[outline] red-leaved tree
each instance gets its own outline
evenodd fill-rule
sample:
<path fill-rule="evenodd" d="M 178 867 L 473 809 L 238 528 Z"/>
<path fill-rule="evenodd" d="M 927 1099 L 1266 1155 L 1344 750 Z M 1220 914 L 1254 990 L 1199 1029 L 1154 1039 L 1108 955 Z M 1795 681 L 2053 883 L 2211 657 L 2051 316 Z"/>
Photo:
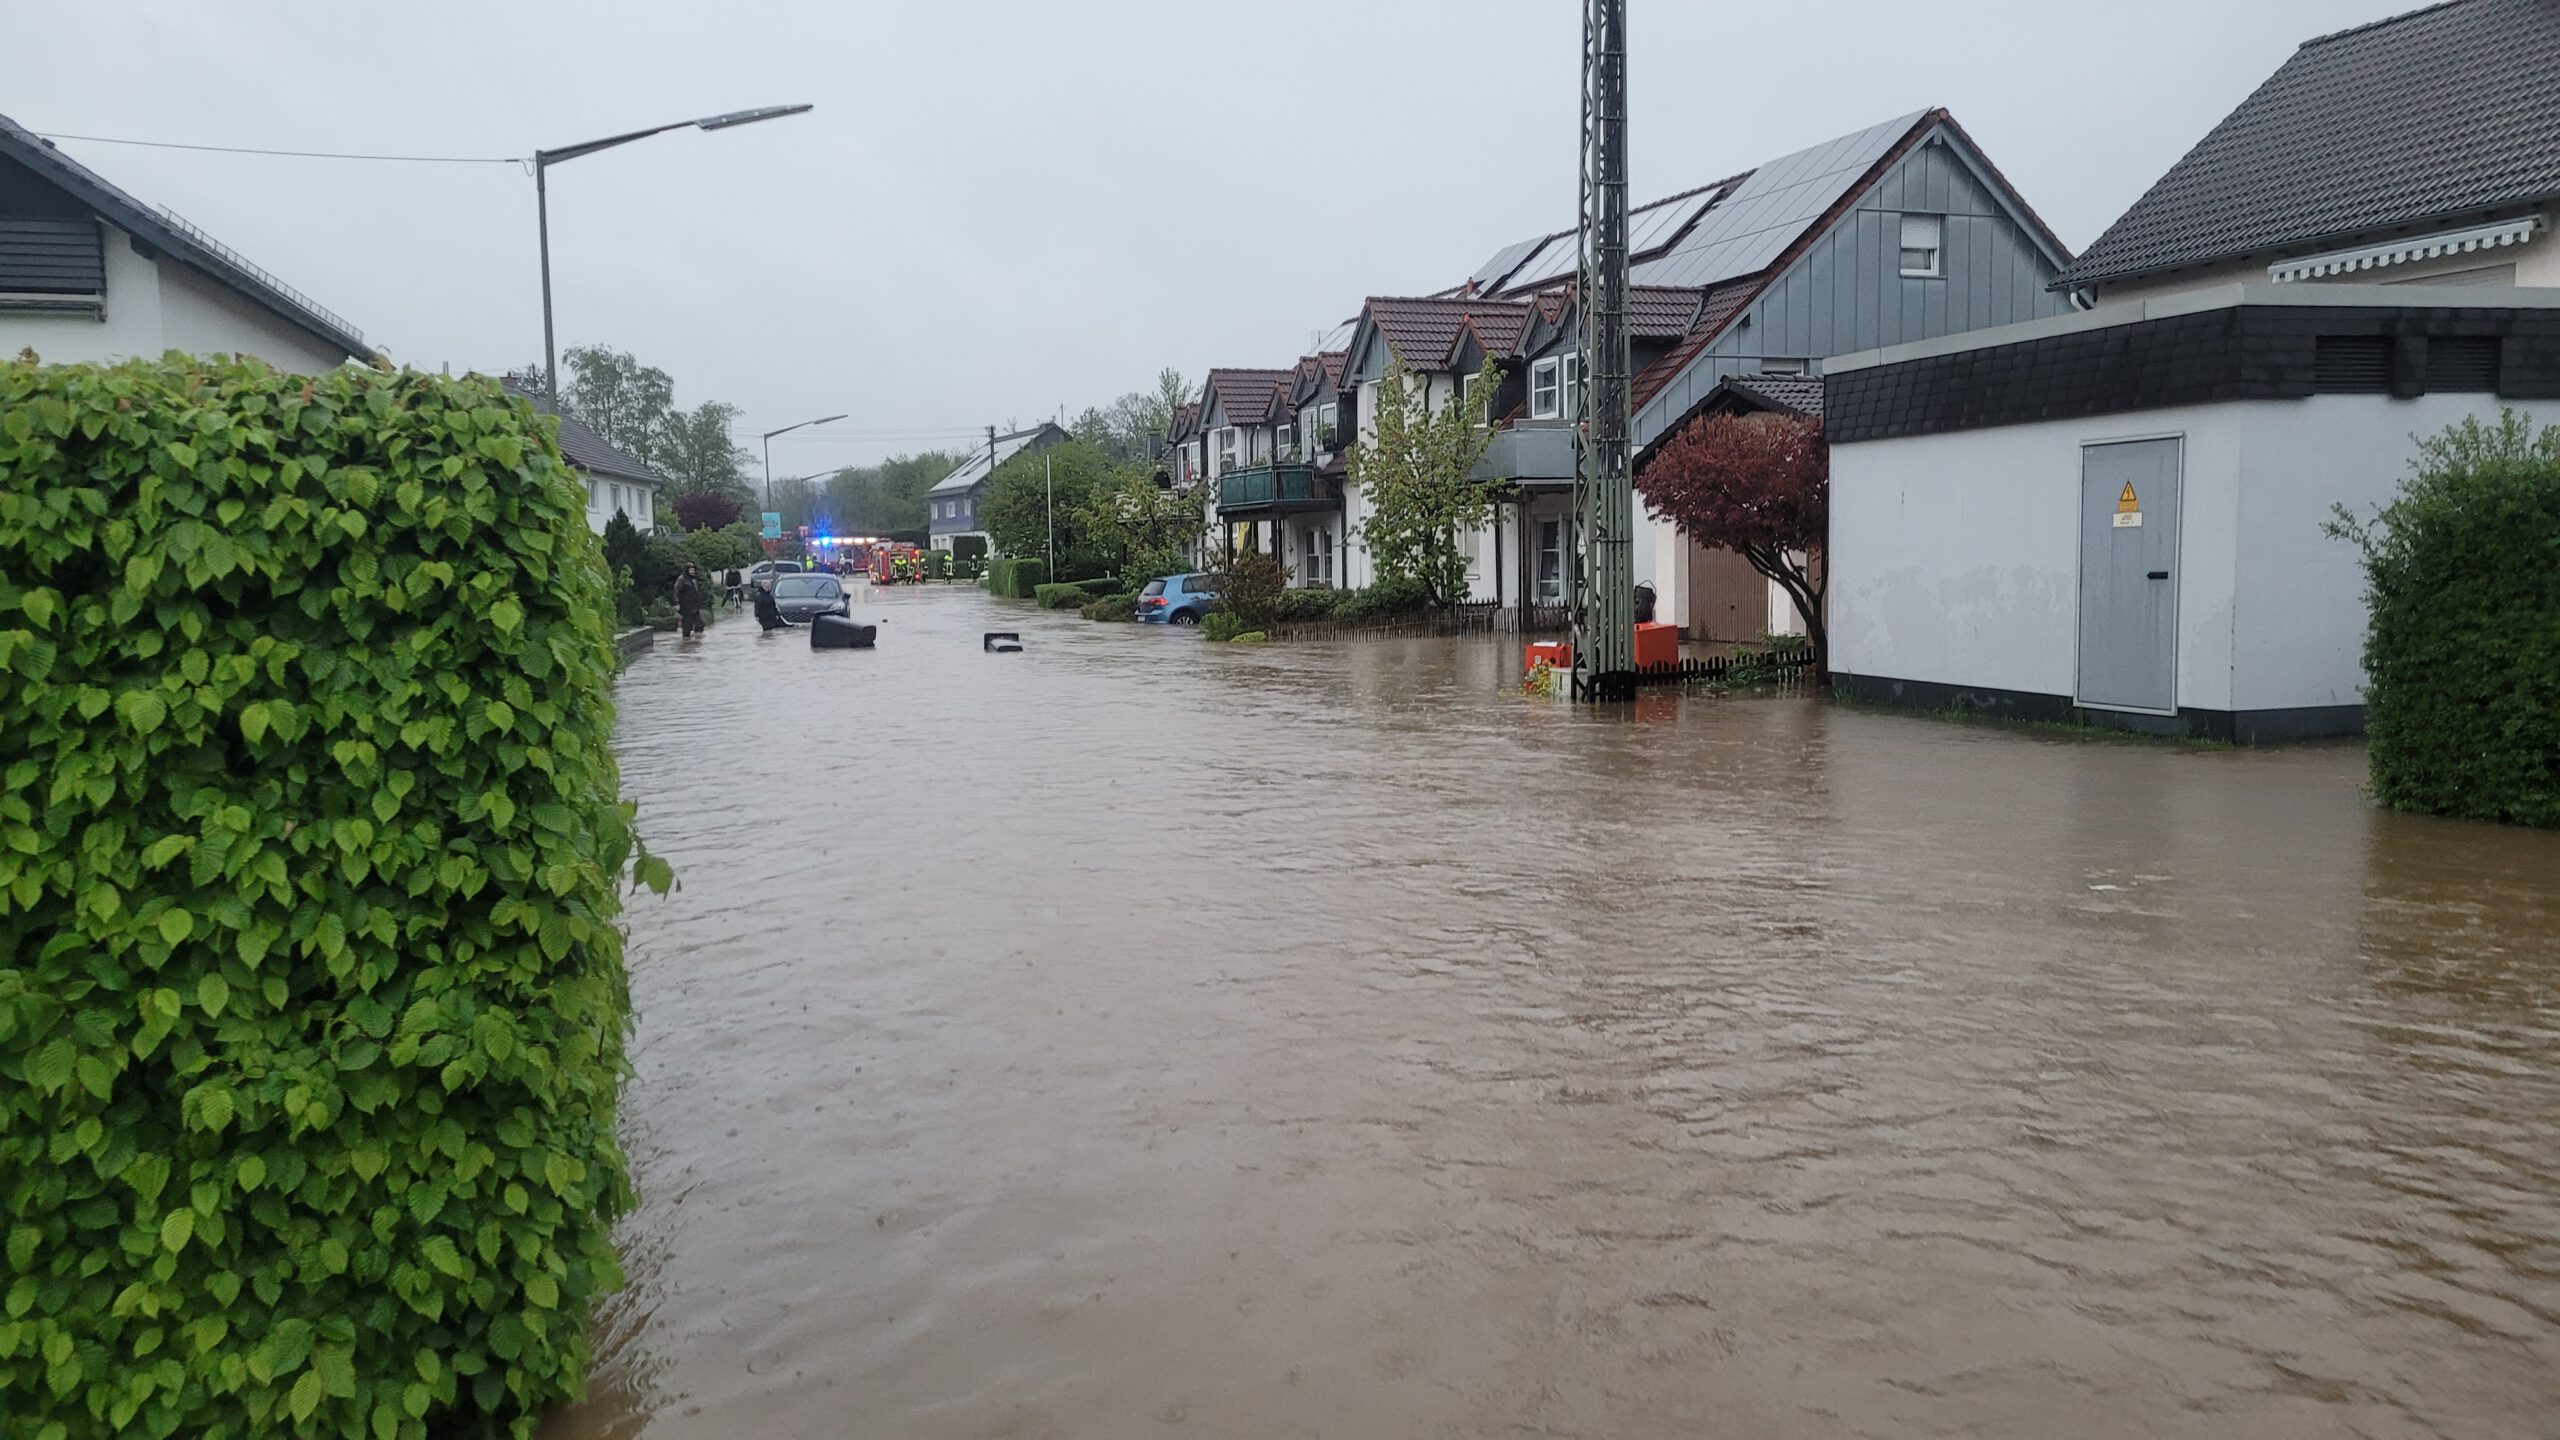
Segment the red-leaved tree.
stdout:
<path fill-rule="evenodd" d="M 1817 669 L 1827 675 L 1827 633 L 1823 619 L 1826 579 L 1810 558 L 1823 545 L 1827 531 L 1828 449 L 1820 419 L 1768 414 L 1718 416 L 1695 421 L 1663 446 L 1636 479 L 1650 508 L 1705 547 L 1739 551 L 1757 571 L 1786 590 L 1803 619 Z"/>
<path fill-rule="evenodd" d="M 677 496 L 672 505 L 679 523 L 685 530 L 717 530 L 736 522 L 741 516 L 741 509 L 735 498 L 711 492 L 697 492 Z"/>

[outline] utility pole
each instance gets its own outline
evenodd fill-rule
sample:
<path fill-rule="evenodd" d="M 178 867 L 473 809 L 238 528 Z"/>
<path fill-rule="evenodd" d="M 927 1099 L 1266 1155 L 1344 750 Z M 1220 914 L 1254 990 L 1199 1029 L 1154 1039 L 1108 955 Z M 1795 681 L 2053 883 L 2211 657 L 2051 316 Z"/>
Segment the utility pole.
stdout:
<path fill-rule="evenodd" d="M 1574 690 L 1579 699 L 1633 698 L 1633 499 L 1629 426 L 1630 340 L 1627 326 L 1628 234 L 1625 0 L 1585 0 L 1584 24 L 1578 288 L 1580 377 L 1585 394 L 1576 431 L 1577 465 L 1575 508 L 1580 531 L 1574 595 Z"/>

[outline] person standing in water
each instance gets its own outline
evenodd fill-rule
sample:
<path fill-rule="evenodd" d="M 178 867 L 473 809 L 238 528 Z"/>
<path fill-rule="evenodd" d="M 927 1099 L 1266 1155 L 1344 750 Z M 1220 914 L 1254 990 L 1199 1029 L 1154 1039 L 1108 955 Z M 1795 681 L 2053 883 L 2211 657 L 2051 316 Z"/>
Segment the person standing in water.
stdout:
<path fill-rule="evenodd" d="M 700 635 L 705 627 L 703 618 L 704 588 L 695 565 L 687 564 L 675 584 L 673 597 L 679 612 L 680 633 L 683 638 L 692 638 Z"/>

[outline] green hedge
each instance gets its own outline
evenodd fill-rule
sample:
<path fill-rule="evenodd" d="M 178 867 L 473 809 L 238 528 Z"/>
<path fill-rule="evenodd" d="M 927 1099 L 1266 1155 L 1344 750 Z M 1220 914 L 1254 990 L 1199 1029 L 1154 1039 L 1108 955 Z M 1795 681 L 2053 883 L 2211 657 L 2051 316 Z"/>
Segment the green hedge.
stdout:
<path fill-rule="evenodd" d="M 111 368 L 0 363 L 0 1038 L 1 1431 L 13 1437 L 423 1437 L 495 1425 L 518 1436 L 583 1382 L 590 1301 L 621 1283 L 607 1228 L 631 1201 L 613 1129 L 628 1008 L 617 916 L 620 877 L 634 849 L 611 754 L 609 591 L 583 497 L 536 415 L 489 383 L 344 369 L 309 378 L 175 356 Z"/>
<path fill-rule="evenodd" d="M 992 593 L 1003 598 L 1034 599 L 1038 587 L 1047 581 L 1045 562 L 1035 558 L 1000 557 L 989 561 L 989 588 Z"/>
<path fill-rule="evenodd" d="M 2470 419 L 2421 445 L 2415 476 L 2368 527 L 2342 515 L 2339 529 L 2365 548 L 2370 616 L 2365 658 L 2369 763 L 2373 792 L 2383 804 L 2415 812 L 2560 827 L 2560 425 L 2536 433 L 2511 410 L 2493 427 Z"/>
<path fill-rule="evenodd" d="M 1034 588 L 1034 599 L 1043 609 L 1065 609 L 1080 607 L 1089 597 L 1082 582 L 1041 583 Z"/>
<path fill-rule="evenodd" d="M 1088 620 L 1105 621 L 1134 621 L 1137 596 L 1133 592 L 1105 596 L 1089 600 L 1078 609 L 1081 617 Z"/>

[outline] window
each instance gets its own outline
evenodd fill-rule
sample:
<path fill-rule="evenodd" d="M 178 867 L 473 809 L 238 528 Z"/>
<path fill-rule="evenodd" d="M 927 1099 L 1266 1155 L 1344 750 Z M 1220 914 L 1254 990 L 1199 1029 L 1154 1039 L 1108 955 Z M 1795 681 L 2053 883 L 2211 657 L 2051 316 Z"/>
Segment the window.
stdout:
<path fill-rule="evenodd" d="M 1216 473 L 1222 474 L 1237 468 L 1237 449 L 1238 439 L 1235 427 L 1222 427 L 1217 433 L 1217 460 Z"/>
<path fill-rule="evenodd" d="M 1561 360 L 1557 356 L 1535 362 L 1531 367 L 1529 416 L 1534 419 L 1553 419 L 1561 415 Z"/>
<path fill-rule="evenodd" d="M 1558 604 L 1563 602 L 1564 563 L 1561 518 L 1541 518 L 1536 523 L 1534 601 L 1541 604 Z"/>
<path fill-rule="evenodd" d="M 1336 448 L 1338 443 L 1338 405 L 1334 402 L 1329 401 L 1318 407 L 1315 430 L 1317 447 L 1321 450 L 1331 450 Z"/>
<path fill-rule="evenodd" d="M 2432 337 L 2426 351 L 2425 388 L 2429 393 L 2492 392 L 2496 389 L 2501 343 L 2497 337 Z"/>
<path fill-rule="evenodd" d="M 596 509 L 602 505 L 604 499 L 602 489 L 598 482 L 590 480 L 587 482 L 588 500 L 589 509 Z"/>
<path fill-rule="evenodd" d="M 1560 357 L 1562 416 L 1569 421 L 1578 418 L 1580 397 L 1579 353 L 1568 353 Z"/>
<path fill-rule="evenodd" d="M 1479 398 L 1478 393 L 1482 376 L 1478 374 L 1470 374 L 1462 377 L 1459 394 L 1460 403 L 1468 407 L 1476 424 L 1481 427 L 1490 423 L 1490 397 Z"/>
<path fill-rule="evenodd" d="M 1800 376 L 1806 374 L 1806 361 L 1801 358 L 1768 357 L 1761 360 L 1760 369 L 1763 374 L 1786 376 Z"/>
<path fill-rule="evenodd" d="M 1329 528 L 1316 528 L 1302 533 L 1300 551 L 1301 555 L 1300 580 L 1303 585 L 1329 585 L 1332 575 L 1332 535 Z"/>
<path fill-rule="evenodd" d="M 1903 276 L 1935 277 L 1942 274 L 1943 217 L 1935 215 L 1906 214 L 1901 217 L 1900 272 Z"/>
<path fill-rule="evenodd" d="M 2334 394 L 2346 393 L 2381 394 L 2389 393 L 2394 348 L 2391 336 L 2335 336 L 2315 336 L 2313 393 Z"/>

